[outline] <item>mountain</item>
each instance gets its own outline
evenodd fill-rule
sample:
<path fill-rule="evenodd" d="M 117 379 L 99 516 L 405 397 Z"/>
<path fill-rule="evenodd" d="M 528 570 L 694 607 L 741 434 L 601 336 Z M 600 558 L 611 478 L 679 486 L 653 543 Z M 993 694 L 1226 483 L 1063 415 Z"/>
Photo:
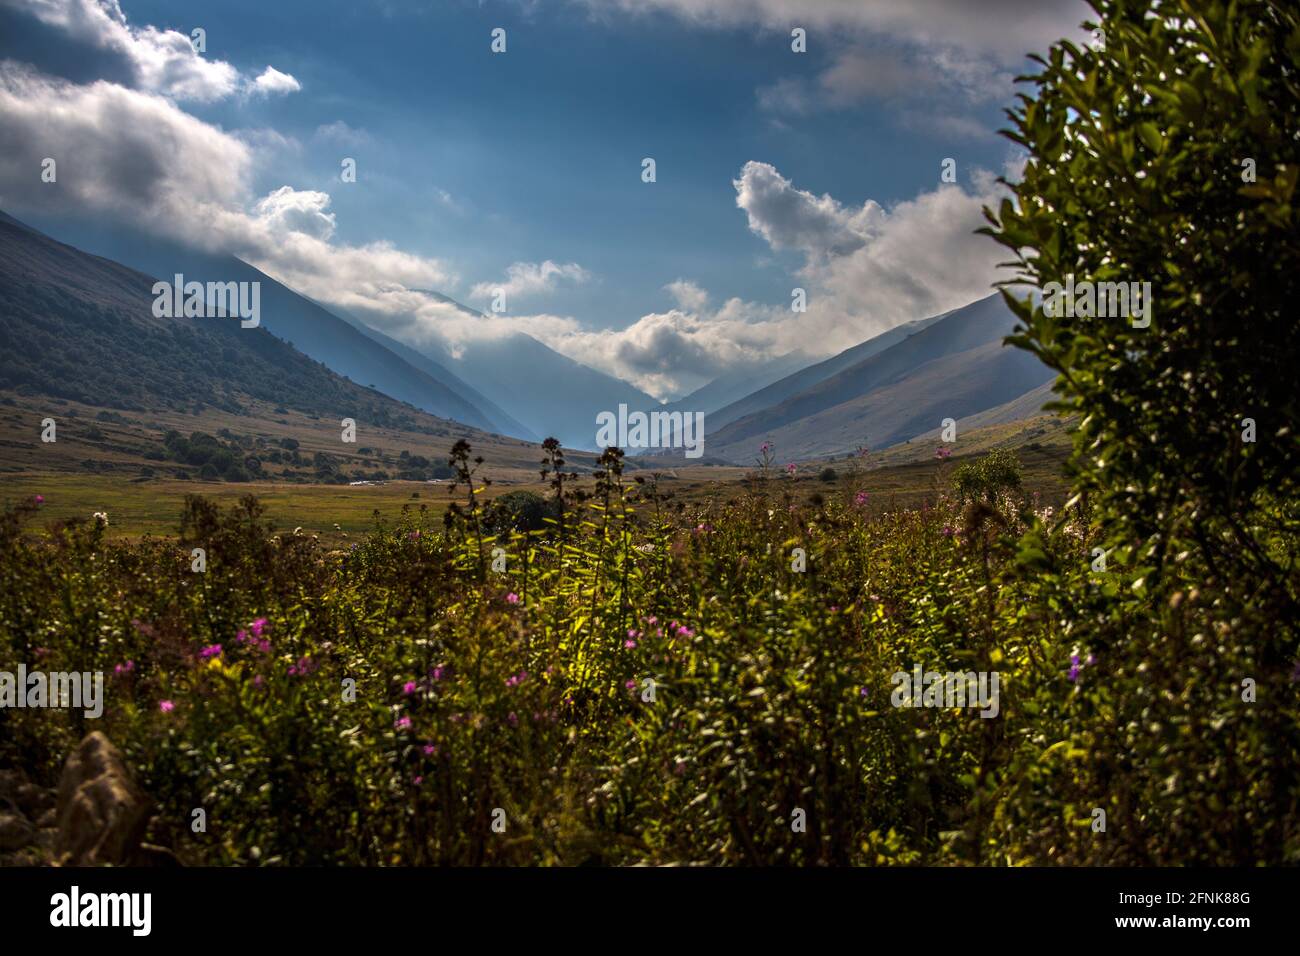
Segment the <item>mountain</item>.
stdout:
<path fill-rule="evenodd" d="M 389 427 L 440 435 L 474 431 L 427 414 L 338 375 L 262 328 L 242 328 L 236 318 L 161 318 L 154 315 L 153 277 L 56 241 L 4 214 L 0 214 L 0 390 L 101 407 L 137 411 L 211 408 L 243 415 L 255 404 L 293 410 L 315 418 L 352 418 L 368 427 Z"/>
<path fill-rule="evenodd" d="M 916 320 L 893 328 L 860 344 L 816 364 L 808 365 L 784 377 L 762 386 L 718 409 L 706 419 L 706 431 L 711 432 L 739 419 L 780 403 L 791 397 L 864 360 L 889 348 L 924 328 L 945 318 L 945 314 L 925 319 Z"/>
<path fill-rule="evenodd" d="M 466 383 L 460 378 L 425 354 L 372 328 L 346 311 L 334 309 L 333 313 L 351 324 L 365 335 L 436 380 L 447 385 L 471 403 L 488 417 L 494 430 L 502 434 L 534 442 L 541 442 L 541 437 L 516 420 L 488 398 Z"/>
<path fill-rule="evenodd" d="M 998 294 L 925 322 L 921 329 L 774 404 L 753 412 L 709 434 L 706 453 L 736 461 L 749 461 L 760 442 L 773 441 L 781 459 L 802 459 L 846 453 L 861 445 L 883 449 L 936 427 L 944 418 L 961 419 L 1012 401 L 1051 380 L 1055 375 L 1029 353 L 1001 344 L 1017 322 Z"/>
<path fill-rule="evenodd" d="M 706 414 L 706 419 L 751 394 L 808 366 L 810 360 L 801 353 L 792 353 L 775 359 L 751 363 L 731 370 L 685 396 L 663 407 L 664 411 L 702 412 Z M 726 421 L 719 421 L 716 426 L 721 426 Z"/>
<path fill-rule="evenodd" d="M 419 368 L 381 341 L 235 257 L 186 248 L 118 227 L 108 228 L 82 227 L 76 235 L 89 248 L 108 252 L 114 260 L 167 281 L 179 272 L 188 281 L 255 281 L 260 283 L 261 327 L 337 373 L 436 416 L 487 431 L 505 431 L 506 415 L 499 421 L 479 407 L 453 382 L 438 377 L 435 368 Z M 517 437 L 529 437 L 525 431 Z"/>
<path fill-rule="evenodd" d="M 629 410 L 658 408 L 659 401 L 624 381 L 597 371 L 560 354 L 527 334 L 518 333 L 495 340 L 481 340 L 465 343 L 456 358 L 447 357 L 448 366 L 487 394 L 536 434 L 556 437 L 568 448 L 594 449 L 597 414 L 602 411 L 616 412 L 620 403 L 629 405 Z"/>

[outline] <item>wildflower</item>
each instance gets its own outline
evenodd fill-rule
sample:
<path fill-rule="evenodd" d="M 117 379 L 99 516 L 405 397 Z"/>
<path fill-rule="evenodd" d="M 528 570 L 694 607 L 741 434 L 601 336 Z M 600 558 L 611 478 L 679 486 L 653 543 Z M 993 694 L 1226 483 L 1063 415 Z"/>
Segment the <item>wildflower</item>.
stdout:
<path fill-rule="evenodd" d="M 860 491 L 855 494 L 854 503 L 860 507 L 865 505 L 868 501 L 869 495 L 866 491 Z"/>
<path fill-rule="evenodd" d="M 263 630 L 267 627 L 268 621 L 265 617 L 254 619 L 249 625 L 249 629 L 255 637 L 262 638 Z"/>
<path fill-rule="evenodd" d="M 417 775 L 412 778 L 412 783 L 417 786 L 421 785 L 424 779 L 422 775 Z"/>
<path fill-rule="evenodd" d="M 869 452 L 868 446 L 864 445 L 858 447 L 857 452 L 859 458 L 865 458 Z"/>
<path fill-rule="evenodd" d="M 625 682 L 625 687 L 628 691 L 632 691 L 635 689 L 636 683 L 634 679 L 630 679 Z"/>
<path fill-rule="evenodd" d="M 420 537 L 420 533 L 418 530 L 409 533 L 408 538 L 411 540 L 418 540 Z"/>
<path fill-rule="evenodd" d="M 45 499 L 43 495 L 38 494 L 34 496 L 34 502 L 36 505 L 40 505 L 44 503 Z"/>
<path fill-rule="evenodd" d="M 406 730 L 410 729 L 412 725 L 412 719 L 408 716 L 401 716 L 395 723 L 395 729 L 400 730 Z"/>
<path fill-rule="evenodd" d="M 252 683 L 253 686 L 260 689 L 264 685 L 264 680 L 263 676 L 259 674 L 254 677 Z"/>
<path fill-rule="evenodd" d="M 237 630 L 236 639 L 237 644 L 243 644 L 247 643 L 249 639 L 248 632 L 243 629 Z"/>
<path fill-rule="evenodd" d="M 769 442 L 763 442 L 760 447 L 760 453 L 766 454 L 771 451 L 773 445 Z"/>
<path fill-rule="evenodd" d="M 434 756 L 437 752 L 437 748 L 435 744 L 427 743 L 422 748 L 423 753 L 427 756 Z"/>
<path fill-rule="evenodd" d="M 637 644 L 636 640 L 630 638 L 625 641 L 623 645 L 625 649 L 631 649 L 636 648 Z"/>
<path fill-rule="evenodd" d="M 515 687 L 521 684 L 527 677 L 526 671 L 522 670 L 517 675 L 513 675 L 505 681 L 507 687 Z"/>
<path fill-rule="evenodd" d="M 311 673 L 317 668 L 315 664 L 309 657 L 305 656 L 289 667 L 288 672 L 289 676 L 306 676 Z"/>
<path fill-rule="evenodd" d="M 785 466 L 786 473 L 792 477 L 793 477 L 797 471 L 797 467 L 795 463 L 791 462 Z"/>
<path fill-rule="evenodd" d="M 951 537 L 955 534 L 955 530 L 950 526 L 945 525 L 942 529 L 942 534 L 946 537 Z"/>
<path fill-rule="evenodd" d="M 510 712 L 507 716 L 508 721 L 512 727 L 518 725 L 518 718 L 515 712 Z"/>
<path fill-rule="evenodd" d="M 417 689 L 417 685 L 415 681 L 408 681 L 403 686 L 403 693 L 407 695 L 415 693 Z"/>
<path fill-rule="evenodd" d="M 1068 677 L 1071 682 L 1077 682 L 1081 666 L 1079 660 L 1079 656 L 1076 654 L 1072 654 L 1070 659 L 1071 661 L 1071 666 Z"/>
<path fill-rule="evenodd" d="M 505 599 L 508 603 L 513 605 L 518 604 L 520 599 L 518 594 L 514 592 L 511 592 L 507 594 Z"/>
<path fill-rule="evenodd" d="M 221 644 L 213 644 L 205 647 L 199 652 L 199 659 L 204 660 L 220 657 L 223 651 Z"/>
<path fill-rule="evenodd" d="M 951 449 L 941 446 L 936 451 L 935 457 L 945 461 L 951 454 Z"/>
<path fill-rule="evenodd" d="M 654 627 L 658 622 L 657 616 L 652 615 L 646 619 L 647 624 Z"/>
<path fill-rule="evenodd" d="M 430 670 L 430 677 L 435 681 L 443 680 L 446 675 L 447 668 L 439 664 Z"/>
<path fill-rule="evenodd" d="M 114 675 L 121 676 L 133 672 L 135 668 L 134 660 L 128 660 L 123 663 L 115 665 L 114 670 Z"/>
<path fill-rule="evenodd" d="M 171 700 L 159 700 L 159 710 L 164 713 L 169 713 L 173 711 L 175 706 L 174 702 Z"/>

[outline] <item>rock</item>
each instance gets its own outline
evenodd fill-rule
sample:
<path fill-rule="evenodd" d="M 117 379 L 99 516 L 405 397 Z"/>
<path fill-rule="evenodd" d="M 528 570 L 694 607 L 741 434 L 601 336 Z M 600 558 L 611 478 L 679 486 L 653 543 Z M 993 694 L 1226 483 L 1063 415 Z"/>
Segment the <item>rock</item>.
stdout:
<path fill-rule="evenodd" d="M 150 801 L 131 778 L 119 752 L 102 732 L 96 731 L 86 736 L 65 763 L 58 791 L 57 806 L 58 829 L 55 844 L 56 857 L 61 865 L 90 866 L 107 864 L 120 865 L 128 860 L 139 846 L 149 819 Z"/>
<path fill-rule="evenodd" d="M 19 789 L 28 782 L 23 771 L 15 769 L 0 770 L 0 802 L 7 800 L 16 802 Z"/>
<path fill-rule="evenodd" d="M 32 783 L 23 783 L 16 788 L 14 802 L 28 818 L 35 819 L 39 817 L 46 811 L 54 807 L 56 803 L 56 792 Z"/>
<path fill-rule="evenodd" d="M 36 839 L 37 833 L 36 828 L 18 813 L 0 810 L 0 852 L 9 852 L 21 849 L 32 843 Z"/>

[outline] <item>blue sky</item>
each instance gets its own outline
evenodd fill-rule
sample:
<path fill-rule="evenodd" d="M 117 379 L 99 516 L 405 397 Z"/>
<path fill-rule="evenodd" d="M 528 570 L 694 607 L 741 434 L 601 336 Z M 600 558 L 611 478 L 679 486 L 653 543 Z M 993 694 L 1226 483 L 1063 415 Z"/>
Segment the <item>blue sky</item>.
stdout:
<path fill-rule="evenodd" d="M 1009 143 L 993 134 L 1014 91 L 1009 76 L 1028 66 L 1021 53 L 1077 26 L 1087 13 L 1075 4 L 994 0 L 975 16 L 954 0 L 884 5 L 867 0 L 645 0 L 630 7 L 620 0 L 449 0 L 440 3 L 240 2 L 194 4 L 139 0 L 3 0 L 0 48 L 14 104 L 0 112 L 0 135 L 52 153 L 103 135 L 103 150 L 149 150 L 108 129 L 108 116 L 167 114 L 144 122 L 176 128 L 160 191 L 192 195 L 257 221 L 215 240 L 142 210 L 145 227 L 205 242 L 221 241 L 274 275 L 408 339 L 504 333 L 507 324 L 472 330 L 444 325 L 436 311 L 391 293 L 428 285 L 481 309 L 517 267 L 507 304 L 511 327 L 665 396 L 679 394 L 738 364 L 802 348 L 813 353 L 845 347 L 895 323 L 978 297 L 989 255 L 967 263 L 950 219 L 974 229 L 979 203 L 996 195 L 990 178 L 1015 166 Z M 377 254 L 369 293 L 330 286 L 365 268 L 359 252 L 340 268 L 307 249 L 290 258 L 266 231 L 304 223 L 310 237 L 342 250 L 390 249 L 430 265 L 424 268 Z M 40 216 L 94 215 L 113 185 L 110 172 L 61 205 L 23 184 L 0 162 L 0 194 L 8 211 Z M 52 98 L 102 119 L 63 131 L 24 130 L 21 99 Z M 816 304 L 801 330 L 787 316 L 792 286 L 808 287 Z M 175 44 L 197 26 L 205 29 L 207 48 L 197 68 Z M 222 172 L 219 148 L 190 119 L 247 148 Z M 908 243 L 934 246 L 962 259 L 949 269 L 933 250 L 909 251 Z M 790 28 L 807 29 L 807 54 L 792 53 Z M 341 158 L 357 159 L 357 182 L 340 182 Z M 642 157 L 655 158 L 657 182 L 641 182 Z M 941 162 L 956 159 L 956 184 L 940 182 Z M 495 27 L 507 30 L 504 55 L 489 50 Z M 121 86 L 122 102 L 105 106 L 105 82 Z M 188 87 L 175 79 L 199 68 L 209 71 Z M 255 86 L 268 66 L 284 81 Z"/>

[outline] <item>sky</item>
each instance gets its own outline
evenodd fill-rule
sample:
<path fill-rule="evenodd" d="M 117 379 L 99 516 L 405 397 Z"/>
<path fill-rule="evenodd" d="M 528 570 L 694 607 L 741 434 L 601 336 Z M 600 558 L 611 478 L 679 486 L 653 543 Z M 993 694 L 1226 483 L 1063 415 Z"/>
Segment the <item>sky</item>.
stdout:
<path fill-rule="evenodd" d="M 667 401 L 723 373 L 793 352 L 821 358 L 895 325 L 955 308 L 987 295 L 1002 256 L 992 241 L 972 234 L 1022 160 L 998 132 L 1032 52 L 1067 34 L 1081 40 L 1089 9 L 1077 0 L 446 0 L 179 2 L 175 0 L 0 0 L 0 209 L 44 227 L 81 219 L 115 218 L 160 236 L 239 256 L 296 289 L 411 343 L 457 344 L 521 331 Z M 476 319 L 425 293 L 437 291 L 489 314 Z M 57 182 L 40 180 L 46 157 L 57 160 Z M 805 290 L 807 311 L 791 310 L 793 289 Z M 643 181 L 645 159 L 654 159 L 655 182 Z M 794 29 L 804 30 L 806 52 L 795 52 Z M 355 181 L 343 181 L 346 159 L 355 160 Z M 504 30 L 504 53 L 491 49 L 497 29 Z M 942 180 L 947 159 L 956 181 Z"/>

